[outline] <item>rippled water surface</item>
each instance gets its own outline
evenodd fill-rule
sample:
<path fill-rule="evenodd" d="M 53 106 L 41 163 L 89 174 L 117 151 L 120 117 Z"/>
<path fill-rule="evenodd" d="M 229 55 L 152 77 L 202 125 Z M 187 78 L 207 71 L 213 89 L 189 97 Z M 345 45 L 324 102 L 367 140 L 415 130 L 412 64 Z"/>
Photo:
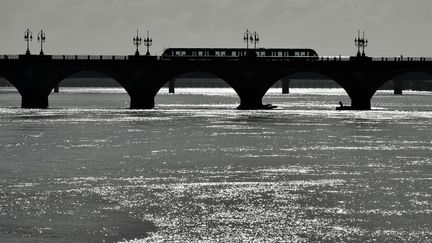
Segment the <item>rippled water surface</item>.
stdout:
<path fill-rule="evenodd" d="M 178 89 L 175 95 L 168 95 L 165 89 L 156 97 L 157 109 L 138 111 L 128 110 L 129 97 L 120 89 L 64 89 L 50 96 L 50 110 L 26 110 L 18 108 L 21 97 L 13 90 L 1 89 L 0 97 L 0 242 L 49 242 L 104 241 L 108 242 L 203 241 L 342 241 L 432 242 L 432 93 L 408 91 L 402 96 L 394 96 L 391 92 L 381 91 L 373 98 L 373 111 L 334 111 L 338 101 L 350 104 L 347 95 L 339 89 L 293 89 L 290 95 L 281 95 L 279 90 L 271 90 L 264 100 L 279 106 L 276 110 L 258 111 L 237 111 L 238 99 L 230 89 Z"/>

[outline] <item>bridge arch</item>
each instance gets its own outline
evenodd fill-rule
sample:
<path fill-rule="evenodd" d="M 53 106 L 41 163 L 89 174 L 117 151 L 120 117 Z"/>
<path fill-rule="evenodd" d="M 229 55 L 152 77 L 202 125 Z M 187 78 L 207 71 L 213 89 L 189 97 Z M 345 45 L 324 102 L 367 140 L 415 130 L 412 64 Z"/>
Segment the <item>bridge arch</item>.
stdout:
<path fill-rule="evenodd" d="M 326 99 L 325 103 L 328 103 L 328 106 L 335 107 L 340 101 L 344 104 L 349 104 L 350 98 L 347 92 L 337 79 L 332 77 L 333 75 L 316 70 L 292 70 L 292 71 L 283 73 L 273 85 L 270 92 L 267 92 L 264 98 L 267 102 L 271 99 L 276 99 L 276 104 L 281 103 L 286 103 L 290 96 L 284 95 L 280 95 L 280 93 L 285 94 L 290 93 L 290 87 L 303 88 L 320 88 L 317 90 L 305 90 L 297 91 L 296 100 L 300 101 L 297 96 L 299 96 L 304 98 L 303 102 L 313 102 L 314 97 L 318 98 L 326 95 Z"/>
<path fill-rule="evenodd" d="M 122 107 L 129 102 L 128 94 L 119 82 L 111 77 L 101 72 L 93 71 L 80 71 L 63 78 L 58 84 L 57 91 L 51 92 L 50 97 L 50 107 L 66 107 L 70 106 L 77 107 L 107 108 Z"/>
<path fill-rule="evenodd" d="M 0 106 L 3 107 L 12 107 L 16 104 L 20 102 L 21 97 L 16 87 L 15 86 L 8 77 L 4 75 L 0 71 Z"/>
<path fill-rule="evenodd" d="M 13 84 L 11 79 L 0 70 L 0 86 L 5 87 L 5 86 L 8 87 L 15 87 L 15 85 Z"/>
<path fill-rule="evenodd" d="M 167 76 L 167 78 L 161 83 L 161 87 L 158 91 L 165 86 L 173 93 L 175 87 L 192 87 L 221 88 L 230 88 L 234 91 L 232 102 L 239 102 L 239 95 L 237 91 L 229 80 L 221 74 L 213 71 L 201 68 L 197 68 L 195 69 L 191 69 L 174 72 Z M 158 94 L 162 94 L 159 91 Z"/>
<path fill-rule="evenodd" d="M 103 78 L 109 80 L 110 86 L 121 87 L 129 93 L 125 87 L 127 87 L 127 80 L 124 75 L 111 69 L 98 66 L 66 66 L 50 73 L 43 79 L 47 80 L 47 85 L 48 95 L 57 86 L 61 84 L 66 82 L 70 84 L 72 82 L 68 79 L 75 78 L 79 79 L 86 76 L 94 78 Z M 55 104 L 62 103 L 59 99 L 55 100 Z M 120 98 L 119 102 L 123 103 L 124 98 Z M 85 80 L 80 83 L 85 85 Z M 67 101 L 68 97 L 63 97 L 67 99 L 63 101 Z M 101 105 L 104 106 L 105 104 L 95 105 L 97 106 Z"/>
<path fill-rule="evenodd" d="M 383 80 L 383 84 L 381 85 L 380 89 L 393 89 L 395 95 L 401 95 L 404 89 L 425 90 L 432 90 L 432 69 L 410 69 L 408 70 L 399 70 Z"/>
<path fill-rule="evenodd" d="M 118 72 L 111 70 L 113 69 L 94 66 L 71 66 L 69 67 L 61 68 L 53 72 L 51 72 L 47 75 L 48 83 L 53 87 L 57 85 L 64 80 L 74 75 L 84 72 L 89 72 L 98 73 L 115 81 L 124 88 L 126 80 L 125 76 Z"/>

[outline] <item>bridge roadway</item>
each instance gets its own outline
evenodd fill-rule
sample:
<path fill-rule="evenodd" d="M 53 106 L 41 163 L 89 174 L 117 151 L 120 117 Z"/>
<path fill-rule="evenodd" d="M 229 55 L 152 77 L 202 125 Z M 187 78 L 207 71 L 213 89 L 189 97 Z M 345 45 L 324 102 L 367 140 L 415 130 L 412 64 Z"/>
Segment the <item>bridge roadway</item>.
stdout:
<path fill-rule="evenodd" d="M 57 56 L 43 55 L 0 55 L 0 75 L 6 79 L 17 88 L 22 97 L 21 108 L 48 108 L 48 95 L 62 80 L 73 74 L 83 71 L 94 71 L 102 73 L 112 78 L 125 88 L 131 99 L 130 104 L 130 109 L 150 109 L 155 107 L 154 99 L 158 91 L 168 82 L 181 74 L 198 71 L 207 72 L 217 76 L 223 80 L 235 90 L 240 99 L 239 109 L 264 109 L 268 107 L 262 104 L 262 98 L 271 86 L 288 75 L 301 72 L 313 72 L 321 74 L 333 80 L 345 89 L 351 100 L 351 105 L 346 109 L 359 110 L 371 110 L 371 99 L 380 86 L 394 77 L 402 74 L 414 72 L 421 72 L 432 74 L 432 58 L 389 58 L 381 57 L 377 58 L 363 57 L 321 57 L 315 60 L 296 58 L 271 58 L 249 57 L 192 58 L 180 57 L 172 59 L 155 56 L 85 56 L 67 55 Z"/>

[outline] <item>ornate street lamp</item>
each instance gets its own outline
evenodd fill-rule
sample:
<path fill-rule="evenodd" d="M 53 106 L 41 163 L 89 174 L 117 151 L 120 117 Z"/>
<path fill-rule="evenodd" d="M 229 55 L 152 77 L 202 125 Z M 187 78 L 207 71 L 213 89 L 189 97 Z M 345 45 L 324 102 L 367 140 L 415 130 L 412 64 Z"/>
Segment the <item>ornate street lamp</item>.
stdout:
<path fill-rule="evenodd" d="M 368 41 L 369 40 L 365 39 L 365 35 L 363 30 L 363 51 L 362 55 L 365 56 L 365 49 L 368 45 Z"/>
<path fill-rule="evenodd" d="M 144 45 L 146 46 L 147 50 L 146 55 L 148 56 L 150 55 L 149 48 L 151 45 L 152 47 L 152 40 L 149 36 L 149 31 L 147 31 L 147 38 L 144 39 Z"/>
<path fill-rule="evenodd" d="M 358 49 L 357 56 L 358 56 L 362 55 L 360 53 L 361 46 L 362 44 L 360 36 L 360 29 L 358 32 L 358 36 L 359 37 L 355 38 L 354 43 L 355 41 L 355 45 L 357 48 Z"/>
<path fill-rule="evenodd" d="M 354 39 L 355 44 L 358 49 L 357 55 L 358 57 L 363 56 L 365 56 L 365 49 L 368 45 L 368 41 L 369 40 L 365 39 L 364 31 L 363 30 L 363 35 L 361 38 L 360 33 L 360 29 L 358 32 L 358 37 Z M 362 49 L 362 53 L 360 52 Z"/>
<path fill-rule="evenodd" d="M 252 35 L 253 39 L 252 37 L 254 45 L 254 49 L 256 49 L 257 42 L 258 44 L 259 42 L 259 36 L 257 32 L 254 32 Z"/>
<path fill-rule="evenodd" d="M 38 40 L 39 43 L 40 41 L 41 47 L 40 55 L 44 55 L 43 50 L 43 44 L 46 40 L 46 36 L 44 32 L 43 31 L 42 29 L 38 34 L 37 40 Z"/>
<path fill-rule="evenodd" d="M 27 43 L 27 48 L 26 55 L 30 55 L 29 44 L 29 42 L 31 42 L 33 38 L 32 35 L 32 33 L 28 28 L 25 32 L 24 38 Z"/>
<path fill-rule="evenodd" d="M 139 56 L 139 47 L 142 43 L 142 39 L 139 35 L 138 29 L 137 28 L 137 33 L 136 37 L 133 38 L 133 42 L 136 47 L 136 50 L 135 55 L 138 56 Z"/>
<path fill-rule="evenodd" d="M 249 40 L 252 44 L 253 40 L 252 33 L 247 29 L 248 30 L 244 33 L 244 37 L 243 39 L 247 46 L 247 50 L 249 47 Z"/>

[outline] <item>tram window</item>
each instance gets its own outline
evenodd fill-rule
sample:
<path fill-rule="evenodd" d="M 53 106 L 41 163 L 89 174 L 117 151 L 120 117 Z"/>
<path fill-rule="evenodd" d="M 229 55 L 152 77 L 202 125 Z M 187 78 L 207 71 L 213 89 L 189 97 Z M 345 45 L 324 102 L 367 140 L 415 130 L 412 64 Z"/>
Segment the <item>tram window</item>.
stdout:
<path fill-rule="evenodd" d="M 299 52 L 296 51 L 295 54 L 295 56 L 299 56 L 300 55 Z"/>
<path fill-rule="evenodd" d="M 217 56 L 224 56 L 225 54 L 225 52 L 223 51 L 216 51 L 215 54 Z"/>
<path fill-rule="evenodd" d="M 202 51 L 198 51 L 198 56 L 202 56 L 203 54 L 203 52 Z"/>
<path fill-rule="evenodd" d="M 305 52 L 301 52 L 301 56 L 305 56 Z"/>

